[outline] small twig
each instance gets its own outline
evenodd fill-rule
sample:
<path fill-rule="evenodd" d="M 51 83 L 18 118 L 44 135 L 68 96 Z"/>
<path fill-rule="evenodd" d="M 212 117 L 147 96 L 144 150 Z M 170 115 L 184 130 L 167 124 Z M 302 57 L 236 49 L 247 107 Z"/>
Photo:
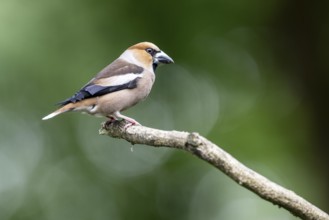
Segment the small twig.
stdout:
<path fill-rule="evenodd" d="M 262 198 L 289 211 L 294 215 L 300 217 L 301 219 L 324 220 L 329 220 L 329 215 L 293 192 L 271 181 L 247 167 L 233 157 L 222 149 L 197 133 L 193 133 L 174 131 L 166 131 L 140 126 L 132 126 L 125 129 L 125 121 L 121 121 L 110 124 L 104 123 L 99 133 L 103 135 L 108 135 L 112 137 L 124 139 L 133 144 L 143 144 L 158 147 L 165 147 L 181 149 L 189 152 L 214 166 L 227 175 L 240 185 L 250 190 L 258 195 Z"/>

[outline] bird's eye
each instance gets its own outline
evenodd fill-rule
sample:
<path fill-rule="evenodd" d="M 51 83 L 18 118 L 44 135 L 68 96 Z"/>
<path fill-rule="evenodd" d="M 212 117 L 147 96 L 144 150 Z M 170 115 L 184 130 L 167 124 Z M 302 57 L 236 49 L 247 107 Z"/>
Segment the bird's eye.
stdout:
<path fill-rule="evenodd" d="M 146 51 L 148 53 L 153 56 L 155 52 L 155 50 L 151 48 L 147 48 Z"/>

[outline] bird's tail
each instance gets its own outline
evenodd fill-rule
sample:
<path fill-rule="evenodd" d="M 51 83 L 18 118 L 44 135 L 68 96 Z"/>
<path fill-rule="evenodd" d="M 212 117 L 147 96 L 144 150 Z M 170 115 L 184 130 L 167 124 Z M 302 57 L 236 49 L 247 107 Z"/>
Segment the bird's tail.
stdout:
<path fill-rule="evenodd" d="M 52 118 L 58 115 L 69 111 L 73 111 L 75 108 L 74 104 L 72 103 L 70 103 L 66 105 L 53 112 L 46 116 L 41 119 L 43 120 L 47 120 Z"/>

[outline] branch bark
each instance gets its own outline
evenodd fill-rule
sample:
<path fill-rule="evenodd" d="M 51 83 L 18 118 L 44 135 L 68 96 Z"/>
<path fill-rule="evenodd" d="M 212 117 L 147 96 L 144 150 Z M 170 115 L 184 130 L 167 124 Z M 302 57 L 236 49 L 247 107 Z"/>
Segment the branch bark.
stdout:
<path fill-rule="evenodd" d="M 132 126 L 125 128 L 126 122 L 124 120 L 112 123 L 104 123 L 99 133 L 103 135 L 107 135 L 116 138 L 124 139 L 132 144 L 142 144 L 157 147 L 166 147 L 179 149 L 187 151 L 217 168 L 228 176 L 240 185 L 250 190 L 262 198 L 289 211 L 294 215 L 302 219 L 319 220 L 329 220 L 329 215 L 318 208 L 293 192 L 271 181 L 254 171 L 244 165 L 222 149 L 197 133 L 193 133 L 176 131 L 166 131 L 140 126 Z"/>

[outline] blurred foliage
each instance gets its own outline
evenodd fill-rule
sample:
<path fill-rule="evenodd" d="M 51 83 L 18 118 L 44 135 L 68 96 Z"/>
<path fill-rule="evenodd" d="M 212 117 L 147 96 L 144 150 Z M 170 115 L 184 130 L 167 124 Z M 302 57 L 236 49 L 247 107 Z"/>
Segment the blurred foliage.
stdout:
<path fill-rule="evenodd" d="M 197 131 L 222 147 L 248 166 L 280 184 L 296 192 L 324 210 L 329 212 L 328 171 L 328 67 L 327 63 L 329 28 L 328 1 L 285 1 L 281 0 L 223 1 L 200 0 L 159 2 L 122 0 L 77 1 L 57 0 L 0 0 L 0 97 L 2 101 L 0 112 L 1 129 L 0 136 L 0 219 L 47 219 L 51 220 L 64 219 L 193 219 L 296 219 L 292 215 L 259 198 L 207 164 L 184 152 L 140 146 L 132 146 L 123 141 L 97 135 L 102 120 L 79 114 L 67 114 L 49 121 L 40 121 L 44 115 L 55 109 L 54 103 L 70 96 L 100 70 L 130 45 L 143 41 L 152 41 L 175 59 L 175 64 L 158 69 L 156 82 L 150 97 L 144 102 L 125 113 L 145 125 L 162 129 Z"/>

